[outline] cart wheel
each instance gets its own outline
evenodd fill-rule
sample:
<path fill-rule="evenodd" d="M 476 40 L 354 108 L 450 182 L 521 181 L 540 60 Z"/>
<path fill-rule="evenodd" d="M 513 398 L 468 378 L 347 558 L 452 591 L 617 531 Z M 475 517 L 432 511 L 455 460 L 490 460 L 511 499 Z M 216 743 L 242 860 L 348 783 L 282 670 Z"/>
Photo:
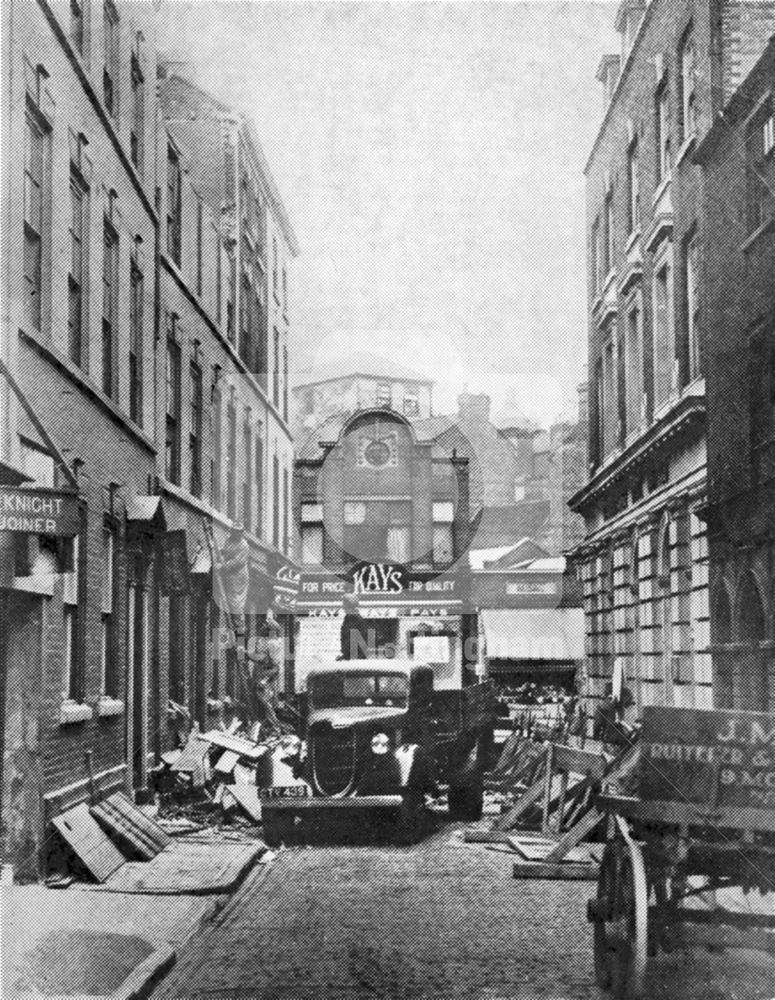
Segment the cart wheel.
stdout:
<path fill-rule="evenodd" d="M 601 987 L 610 991 L 617 1000 L 638 1000 L 642 997 L 647 957 L 648 892 L 643 857 L 640 847 L 629 839 L 625 842 L 618 840 L 606 846 L 600 869 L 597 900 L 594 909 L 594 955 L 596 980 Z"/>
<path fill-rule="evenodd" d="M 621 858 L 620 841 L 613 841 L 606 844 L 600 866 L 597 887 L 597 898 L 594 906 L 593 929 L 594 967 L 596 982 L 604 990 L 610 989 L 612 979 L 610 964 L 611 960 L 611 950 L 609 926 L 613 916 Z"/>

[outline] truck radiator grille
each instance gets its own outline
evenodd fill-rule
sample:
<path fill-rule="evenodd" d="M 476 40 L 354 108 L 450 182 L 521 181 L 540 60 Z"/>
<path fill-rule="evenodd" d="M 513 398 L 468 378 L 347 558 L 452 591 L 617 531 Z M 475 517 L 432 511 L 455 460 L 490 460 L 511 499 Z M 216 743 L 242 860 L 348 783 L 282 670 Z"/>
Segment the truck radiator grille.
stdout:
<path fill-rule="evenodd" d="M 356 737 L 352 730 L 338 730 L 325 726 L 312 735 L 312 755 L 313 779 L 319 794 L 333 796 L 349 794 L 356 779 Z"/>

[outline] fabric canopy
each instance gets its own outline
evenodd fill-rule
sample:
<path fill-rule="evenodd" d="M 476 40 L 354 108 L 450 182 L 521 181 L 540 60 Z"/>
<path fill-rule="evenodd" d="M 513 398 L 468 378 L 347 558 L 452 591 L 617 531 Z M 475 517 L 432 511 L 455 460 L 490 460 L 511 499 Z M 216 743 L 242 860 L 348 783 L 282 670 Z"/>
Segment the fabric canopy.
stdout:
<path fill-rule="evenodd" d="M 581 608 L 554 609 L 482 609 L 481 615 L 488 659 L 530 661 L 546 663 L 554 662 L 565 663 L 582 659 L 584 655 L 584 614 Z"/>

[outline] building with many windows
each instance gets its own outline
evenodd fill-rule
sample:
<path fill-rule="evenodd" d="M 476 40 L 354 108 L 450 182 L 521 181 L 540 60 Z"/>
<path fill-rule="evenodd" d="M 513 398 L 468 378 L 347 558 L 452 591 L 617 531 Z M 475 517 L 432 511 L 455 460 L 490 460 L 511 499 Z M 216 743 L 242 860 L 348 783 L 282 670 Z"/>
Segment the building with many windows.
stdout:
<path fill-rule="evenodd" d="M 303 690 L 308 670 L 339 657 L 344 594 L 356 593 L 371 631 L 374 655 L 420 657 L 435 665 L 438 683 L 455 688 L 476 661 L 475 643 L 465 641 L 476 636 L 476 617 L 470 605 L 470 572 L 467 555 L 472 533 L 468 488 L 468 461 L 419 436 L 407 417 L 385 408 L 367 408 L 341 421 L 336 435 L 328 433 L 307 445 L 296 460 L 295 518 L 302 566 L 297 608 L 299 629 L 296 660 L 296 690 Z"/>
<path fill-rule="evenodd" d="M 775 618 L 775 281 L 775 38 L 771 35 L 767 49 L 732 96 L 695 154 L 702 168 L 707 241 L 714 251 L 704 254 L 700 288 L 708 334 L 705 340 L 708 408 L 708 523 L 711 587 L 711 633 L 714 669 L 714 698 L 717 706 L 773 712 L 775 708 Z"/>
<path fill-rule="evenodd" d="M 235 688 L 219 646 L 207 523 L 218 541 L 235 522 L 244 523 L 250 551 L 250 613 L 280 608 L 290 576 L 292 443 L 288 425 L 289 266 L 297 245 L 251 124 L 221 109 L 206 127 L 214 148 L 175 125 L 164 91 L 184 84 L 163 69 L 158 95 L 155 3 L 13 1 L 2 4 L 4 131 L 8 153 L 3 178 L 3 316 L 0 325 L 0 673 L 0 703 L 3 711 L 0 800 L 3 857 L 21 874 L 34 877 L 46 864 L 48 821 L 93 793 L 122 788 L 138 797 L 148 792 L 149 772 L 172 739 L 167 722 L 169 695 L 206 723 L 208 701 Z"/>
<path fill-rule="evenodd" d="M 0 408 L 0 484 L 5 509 L 59 511 L 64 516 L 4 518 L 0 532 L 3 703 L 2 808 L 4 855 L 23 874 L 34 875 L 43 861 L 43 831 L 52 814 L 86 796 L 88 786 L 143 788 L 149 760 L 159 750 L 167 697 L 155 666 L 162 581 L 159 549 L 163 518 L 153 491 L 156 457 L 153 392 L 155 315 L 154 262 L 157 227 L 155 200 L 155 28 L 152 6 L 104 3 L 41 3 L 3 3 L 3 81 L 6 160 L 3 182 L 4 315 L 0 332 Z"/>
<path fill-rule="evenodd" d="M 276 577 L 292 573 L 290 507 L 293 452 L 288 420 L 289 269 L 298 245 L 252 125 L 196 86 L 178 63 L 160 61 L 159 97 L 163 121 L 158 156 L 164 182 L 160 187 L 162 228 L 160 345 L 164 355 L 164 406 L 159 408 L 158 438 L 164 441 L 164 465 L 161 483 L 170 530 L 180 531 L 193 572 L 170 602 L 169 645 L 171 698 L 189 708 L 200 723 L 206 724 L 207 706 L 239 694 L 232 651 L 220 649 L 217 638 L 223 620 L 209 569 L 209 525 L 219 546 L 232 523 L 242 524 L 249 546 L 250 587 L 247 611 L 255 630 L 268 609 L 276 609 Z M 279 618 L 290 639 L 293 630 L 286 614 Z"/>
<path fill-rule="evenodd" d="M 634 696 L 633 713 L 649 704 L 706 707 L 712 703 L 706 527 L 701 517 L 706 501 L 705 365 L 710 319 L 701 295 L 700 268 L 709 239 L 695 152 L 725 102 L 764 47 L 775 15 L 771 4 L 730 0 L 621 0 L 615 20 L 622 39 L 621 53 L 604 56 L 598 73 L 606 96 L 603 120 L 587 164 L 590 419 L 588 479 L 569 502 L 585 519 L 585 540 L 574 554 L 583 580 L 586 619 L 588 694 L 593 701 L 603 696 L 618 668 Z"/>

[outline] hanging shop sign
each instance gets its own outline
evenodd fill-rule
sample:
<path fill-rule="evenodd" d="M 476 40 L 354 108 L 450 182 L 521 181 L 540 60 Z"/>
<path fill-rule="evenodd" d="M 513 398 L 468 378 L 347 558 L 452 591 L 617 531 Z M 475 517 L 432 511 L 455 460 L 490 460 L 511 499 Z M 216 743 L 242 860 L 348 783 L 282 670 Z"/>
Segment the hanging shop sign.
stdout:
<path fill-rule="evenodd" d="M 80 526 L 80 515 L 77 495 L 45 488 L 29 488 L 6 486 L 0 486 L 0 531 L 62 537 L 72 537 L 78 533 Z"/>

